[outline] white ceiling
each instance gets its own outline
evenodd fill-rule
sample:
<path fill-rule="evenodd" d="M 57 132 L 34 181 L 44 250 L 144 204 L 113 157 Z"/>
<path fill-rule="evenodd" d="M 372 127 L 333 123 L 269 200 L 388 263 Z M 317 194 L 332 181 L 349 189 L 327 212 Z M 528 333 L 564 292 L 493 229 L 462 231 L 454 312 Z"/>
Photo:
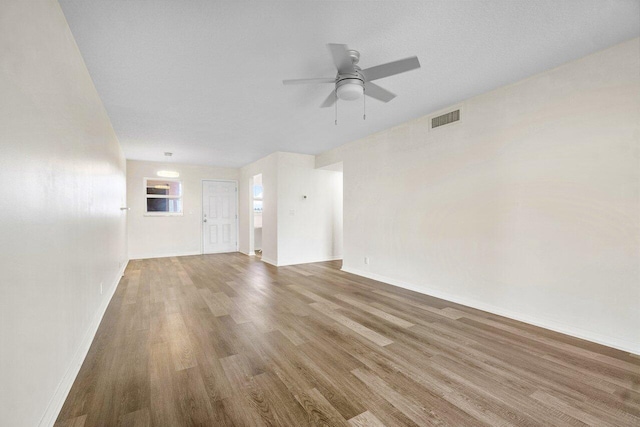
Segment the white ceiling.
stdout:
<path fill-rule="evenodd" d="M 550 68 L 640 35 L 640 1 L 621 0 L 363 1 L 304 1 L 120 0 L 59 0 L 128 159 L 165 161 L 164 151 L 173 151 L 172 162 L 238 167 L 278 150 L 316 154 Z M 332 85 L 282 86 L 281 79 L 336 76 L 325 43 L 344 43 L 361 52 L 360 66 L 364 68 L 417 54 L 423 68 L 375 82 L 399 95 L 387 104 L 367 98 L 367 120 L 363 122 L 361 102 L 340 102 L 338 127 L 334 125 L 334 108 L 322 109 L 318 107 L 332 89 Z"/>

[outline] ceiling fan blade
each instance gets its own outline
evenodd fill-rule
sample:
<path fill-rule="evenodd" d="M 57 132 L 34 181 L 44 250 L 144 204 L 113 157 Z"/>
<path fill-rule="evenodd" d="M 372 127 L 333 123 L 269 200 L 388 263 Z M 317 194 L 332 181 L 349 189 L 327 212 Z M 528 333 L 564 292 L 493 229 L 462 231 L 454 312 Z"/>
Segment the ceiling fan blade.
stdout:
<path fill-rule="evenodd" d="M 335 65 L 337 69 L 340 74 L 347 73 L 351 73 L 356 72 L 351 57 L 348 52 L 347 45 L 341 44 L 327 44 L 328 47 L 332 56 Z"/>
<path fill-rule="evenodd" d="M 311 78 L 309 79 L 301 79 L 283 80 L 283 84 L 285 85 L 300 84 L 312 84 L 331 83 L 335 83 L 336 79 L 334 78 Z"/>
<path fill-rule="evenodd" d="M 370 82 L 365 82 L 365 88 L 364 95 L 372 97 L 386 103 L 396 97 L 396 95 L 389 91 L 375 84 Z"/>
<path fill-rule="evenodd" d="M 329 95 L 321 105 L 322 106 L 319 107 L 324 108 L 330 107 L 335 104 L 336 100 L 336 93 L 334 89 Z"/>
<path fill-rule="evenodd" d="M 371 81 L 409 71 L 415 69 L 420 68 L 420 64 L 418 58 L 414 56 L 414 57 L 407 58 L 400 60 L 379 65 L 362 70 L 362 73 L 365 77 L 366 81 Z"/>

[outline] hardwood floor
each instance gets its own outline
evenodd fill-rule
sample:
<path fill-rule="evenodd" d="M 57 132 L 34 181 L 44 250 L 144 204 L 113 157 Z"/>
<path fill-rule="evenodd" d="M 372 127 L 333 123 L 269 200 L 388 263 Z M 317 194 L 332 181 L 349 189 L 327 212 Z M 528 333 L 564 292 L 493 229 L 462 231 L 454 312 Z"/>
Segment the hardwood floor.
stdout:
<path fill-rule="evenodd" d="M 458 426 L 640 426 L 640 357 L 339 271 L 339 261 L 277 268 L 240 253 L 131 261 L 104 317 L 88 355 L 59 416 L 56 426 L 307 426 L 311 425 L 376 427 L 445 425 Z"/>

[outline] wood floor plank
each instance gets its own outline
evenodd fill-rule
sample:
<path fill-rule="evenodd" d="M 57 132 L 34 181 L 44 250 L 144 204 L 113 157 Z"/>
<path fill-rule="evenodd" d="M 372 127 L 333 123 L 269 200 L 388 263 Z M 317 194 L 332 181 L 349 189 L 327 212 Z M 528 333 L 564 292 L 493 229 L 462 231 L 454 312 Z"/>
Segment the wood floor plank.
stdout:
<path fill-rule="evenodd" d="M 591 426 L 614 427 L 617 425 L 608 421 L 606 415 L 607 414 L 598 414 L 598 416 L 592 415 L 593 408 L 587 411 L 583 410 L 579 405 L 568 403 L 544 391 L 536 391 L 531 396 L 531 397 L 548 406 L 553 407 Z"/>
<path fill-rule="evenodd" d="M 172 313 L 167 316 L 167 321 L 170 339 L 169 340 L 171 351 L 176 370 L 180 370 L 195 367 L 197 363 L 189 337 L 189 333 L 187 329 L 181 314 L 179 313 Z"/>
<path fill-rule="evenodd" d="M 234 427 L 238 426 L 257 427 L 263 427 L 267 426 L 260 415 L 251 405 L 251 400 L 245 395 L 235 396 L 218 401 L 213 405 L 215 418 L 212 425 L 217 426 L 225 426 Z"/>
<path fill-rule="evenodd" d="M 136 270 L 138 271 L 131 272 L 131 274 L 127 276 L 127 284 L 123 304 L 135 304 L 137 299 L 140 277 L 140 270 Z"/>
<path fill-rule="evenodd" d="M 220 362 L 227 378 L 235 391 L 241 393 L 244 389 L 250 385 L 252 377 L 253 377 L 249 362 L 247 358 L 244 354 L 239 354 L 220 359 Z"/>
<path fill-rule="evenodd" d="M 441 309 L 429 305 L 424 303 L 414 301 L 407 297 L 400 295 L 398 295 L 392 292 L 379 290 L 375 290 L 374 292 L 380 295 L 399 301 L 403 303 L 411 306 L 443 317 L 450 318 L 459 318 L 460 316 L 453 314 L 445 309 Z"/>
<path fill-rule="evenodd" d="M 213 293 L 210 289 L 206 288 L 201 288 L 199 292 L 207 305 L 213 314 L 213 315 L 217 317 L 229 314 L 229 308 L 231 307 L 232 303 L 228 296 L 222 292 Z"/>
<path fill-rule="evenodd" d="M 305 296 L 317 302 L 325 304 L 328 307 L 332 309 L 339 309 L 340 306 L 333 302 L 302 287 L 297 285 L 290 285 L 289 288 L 295 291 L 300 294 Z"/>
<path fill-rule="evenodd" d="M 151 427 L 151 420 L 148 408 L 144 408 L 124 415 L 117 427 Z"/>
<path fill-rule="evenodd" d="M 567 425 L 580 426 L 585 424 L 570 416 L 570 415 L 533 401 L 527 396 L 522 395 L 512 388 L 499 382 L 494 380 L 487 374 L 479 371 L 470 369 L 463 365 L 445 357 L 440 356 L 436 356 L 432 358 L 436 363 L 433 367 L 458 380 L 463 382 L 479 391 L 483 390 L 504 403 L 517 410 L 529 415 L 534 418 L 542 421 L 544 425 L 562 426 Z"/>
<path fill-rule="evenodd" d="M 418 403 L 403 394 L 399 393 L 378 377 L 362 369 L 356 369 L 351 372 L 365 384 L 406 415 L 406 416 L 417 424 L 423 426 L 429 426 L 442 425 L 443 421 L 436 417 L 429 411 Z"/>
<path fill-rule="evenodd" d="M 178 405 L 181 421 L 183 425 L 211 425 L 215 417 L 211 403 L 206 392 L 203 380 L 198 366 L 174 372 L 173 386 L 175 393 L 174 405 Z"/>
<path fill-rule="evenodd" d="M 353 427 L 385 427 L 383 423 L 370 412 L 366 411 L 357 416 L 350 419 L 349 424 Z"/>
<path fill-rule="evenodd" d="M 153 425 L 161 426 L 164 425 L 179 425 L 183 420 L 182 415 L 177 407 L 178 398 L 177 393 L 173 386 L 173 380 L 174 366 L 169 345 L 165 343 L 152 345 L 151 352 L 150 363 L 151 367 L 150 372 L 151 402 L 150 411 Z"/>
<path fill-rule="evenodd" d="M 85 426 L 85 422 L 87 415 L 84 415 L 77 417 L 63 421 L 59 421 L 55 423 L 54 427 L 83 427 Z"/>
<path fill-rule="evenodd" d="M 297 395 L 296 398 L 307 414 L 309 424 L 314 426 L 317 425 L 323 425 L 339 427 L 349 427 L 349 425 L 343 417 L 326 399 L 315 387 L 307 392 Z"/>
<path fill-rule="evenodd" d="M 356 332 L 369 340 L 381 346 L 384 346 L 393 343 L 393 341 L 370 329 L 352 320 L 347 317 L 332 310 L 331 307 L 321 303 L 312 303 L 310 306 L 337 322 Z"/>
<path fill-rule="evenodd" d="M 268 403 L 269 410 L 274 413 L 275 425 L 288 426 L 298 426 L 302 427 L 311 425 L 304 409 L 290 392 L 277 375 L 267 372 L 255 377 L 255 381 L 257 386 L 263 393 Z"/>
<path fill-rule="evenodd" d="M 57 419 L 55 427 L 138 426 L 327 426 L 408 427 L 435 425 L 466 426 L 640 426 L 640 357 L 425 295 L 342 272 L 339 260 L 288 267 L 272 267 L 255 258 L 234 253 L 131 261 L 113 297 L 74 384 Z"/>
<path fill-rule="evenodd" d="M 363 303 L 355 299 L 345 295 L 340 294 L 335 297 L 366 312 L 372 314 L 381 318 L 400 327 L 407 328 L 414 326 L 414 324 L 405 320 L 395 316 L 368 304 Z"/>

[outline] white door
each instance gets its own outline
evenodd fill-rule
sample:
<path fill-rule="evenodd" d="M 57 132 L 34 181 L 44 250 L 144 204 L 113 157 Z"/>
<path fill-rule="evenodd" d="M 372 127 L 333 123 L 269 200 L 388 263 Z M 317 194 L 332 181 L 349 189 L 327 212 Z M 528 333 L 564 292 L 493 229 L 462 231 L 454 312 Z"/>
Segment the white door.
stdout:
<path fill-rule="evenodd" d="M 203 181 L 203 237 L 204 241 L 203 248 L 204 253 L 210 253 L 233 252 L 237 251 L 237 186 L 235 182 L 223 181 Z"/>

